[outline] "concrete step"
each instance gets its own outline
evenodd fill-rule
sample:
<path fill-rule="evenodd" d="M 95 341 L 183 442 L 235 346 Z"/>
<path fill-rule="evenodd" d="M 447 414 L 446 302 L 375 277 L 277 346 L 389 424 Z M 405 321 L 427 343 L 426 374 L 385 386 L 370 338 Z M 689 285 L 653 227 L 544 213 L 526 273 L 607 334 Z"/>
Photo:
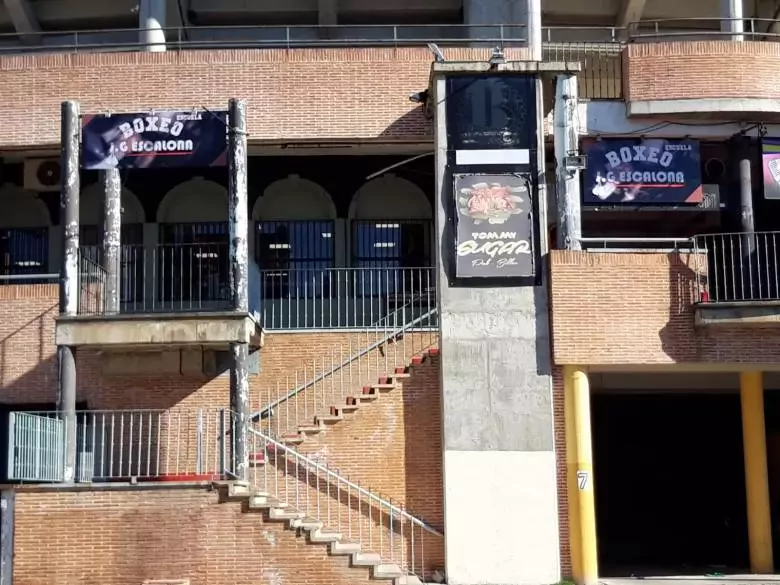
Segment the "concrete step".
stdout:
<path fill-rule="evenodd" d="M 398 565 L 390 563 L 381 563 L 373 566 L 372 578 L 377 579 L 386 579 L 388 580 L 400 578 L 406 576 L 406 572 L 399 567 Z"/>
<path fill-rule="evenodd" d="M 249 508 L 254 509 L 266 509 L 279 506 L 280 502 L 268 494 L 257 493 L 249 496 L 248 503 Z"/>
<path fill-rule="evenodd" d="M 353 413 L 359 409 L 359 405 L 347 405 L 338 407 L 334 406 L 330 407 L 330 411 L 331 415 L 338 416 L 342 420 L 345 416 L 347 414 Z"/>
<path fill-rule="evenodd" d="M 333 541 L 330 546 L 330 553 L 333 555 L 351 555 L 356 553 L 360 553 L 362 548 L 360 544 L 358 543 L 346 541 Z"/>
<path fill-rule="evenodd" d="M 394 585 L 425 585 L 423 581 L 422 581 L 415 575 L 405 575 L 394 580 Z"/>
<path fill-rule="evenodd" d="M 380 392 L 387 392 L 395 389 L 398 387 L 394 384 L 388 383 L 384 384 L 380 383 L 376 383 L 371 385 L 366 388 Z M 364 390 L 365 393 L 365 387 Z"/>
<path fill-rule="evenodd" d="M 286 445 L 297 445 L 303 443 L 305 439 L 305 437 L 299 433 L 291 433 L 280 436 L 279 442 Z"/>
<path fill-rule="evenodd" d="M 290 526 L 293 528 L 301 528 L 307 530 L 315 530 L 320 529 L 324 526 L 323 522 L 311 517 L 305 517 L 301 518 L 297 518 L 290 520 Z"/>
<path fill-rule="evenodd" d="M 379 554 L 373 553 L 365 553 L 362 552 L 353 554 L 352 559 L 352 564 L 355 566 L 368 566 L 372 567 L 376 565 L 381 564 L 382 560 Z"/>
<path fill-rule="evenodd" d="M 303 425 L 298 427 L 298 430 L 300 433 L 305 435 L 318 434 L 324 430 L 326 430 L 324 426 L 317 424 L 312 425 Z"/>
<path fill-rule="evenodd" d="M 236 482 L 227 482 L 227 494 L 228 498 L 245 498 L 251 495 L 255 491 L 248 483 Z"/>
<path fill-rule="evenodd" d="M 339 533 L 326 531 L 320 528 L 310 531 L 310 541 L 313 543 L 331 543 L 342 540 L 342 535 Z"/>
<path fill-rule="evenodd" d="M 275 507 L 269 508 L 269 518 L 273 520 L 291 520 L 300 518 L 305 517 L 305 514 L 290 509 Z"/>
<path fill-rule="evenodd" d="M 328 424 L 332 424 L 343 420 L 343 416 L 335 414 L 330 414 L 328 415 L 317 415 L 315 418 L 315 424 L 322 426 L 324 426 Z"/>

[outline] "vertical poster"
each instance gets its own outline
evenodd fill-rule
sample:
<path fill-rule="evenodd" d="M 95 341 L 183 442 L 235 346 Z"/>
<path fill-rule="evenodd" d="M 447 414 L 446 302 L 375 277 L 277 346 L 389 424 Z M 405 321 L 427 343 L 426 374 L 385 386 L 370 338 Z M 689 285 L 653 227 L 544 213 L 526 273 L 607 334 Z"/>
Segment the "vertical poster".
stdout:
<path fill-rule="evenodd" d="M 762 141 L 762 160 L 764 195 L 765 198 L 775 200 L 780 198 L 780 139 L 776 138 L 764 138 Z"/>
<path fill-rule="evenodd" d="M 535 275 L 533 221 L 530 176 L 517 174 L 454 174 L 454 192 L 457 222 L 456 235 L 456 278 L 512 278 L 531 277 Z"/>

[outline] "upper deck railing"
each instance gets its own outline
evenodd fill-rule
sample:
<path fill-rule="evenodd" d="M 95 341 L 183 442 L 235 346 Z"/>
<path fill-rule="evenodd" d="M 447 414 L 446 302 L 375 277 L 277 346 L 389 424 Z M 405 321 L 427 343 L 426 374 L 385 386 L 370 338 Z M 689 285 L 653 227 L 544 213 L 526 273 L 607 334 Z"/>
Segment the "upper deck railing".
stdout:
<path fill-rule="evenodd" d="M 647 20 L 630 24 L 626 32 L 626 39 L 631 42 L 656 42 L 710 40 L 729 40 L 737 37 L 749 41 L 777 41 L 780 36 L 780 20 L 776 19 L 752 18 L 734 19 L 705 17 L 691 17 L 687 18 Z"/>

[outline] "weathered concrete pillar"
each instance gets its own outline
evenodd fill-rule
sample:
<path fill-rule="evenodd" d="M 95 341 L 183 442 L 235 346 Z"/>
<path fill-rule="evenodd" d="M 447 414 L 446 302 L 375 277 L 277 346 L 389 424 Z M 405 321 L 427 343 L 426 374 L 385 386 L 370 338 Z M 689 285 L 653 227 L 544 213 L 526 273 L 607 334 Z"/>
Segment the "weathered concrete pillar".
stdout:
<path fill-rule="evenodd" d="M 166 51 L 166 39 L 165 35 L 166 19 L 166 0 L 141 0 L 139 7 L 139 40 L 142 51 L 153 52 L 162 52 Z"/>
<path fill-rule="evenodd" d="M 103 258 L 103 262 L 106 273 L 105 308 L 107 314 L 115 314 L 119 313 L 120 295 L 121 218 L 121 182 L 119 170 L 115 168 L 103 171 L 102 175 L 104 188 Z"/>
<path fill-rule="evenodd" d="M 568 249 L 577 250 L 581 249 L 581 206 L 580 173 L 576 170 L 566 170 L 565 157 L 578 152 L 579 139 L 576 126 L 577 102 L 577 76 L 570 74 L 557 75 L 556 86 L 556 97 L 554 113 L 554 146 L 556 162 L 556 196 L 558 214 L 557 235 L 559 249 Z"/>
<path fill-rule="evenodd" d="M 78 313 L 79 282 L 79 212 L 80 186 L 79 163 L 79 106 L 77 102 L 67 101 L 61 105 L 61 165 L 62 169 L 61 190 L 61 221 L 64 239 L 61 278 L 60 307 L 63 314 L 71 316 Z"/>
<path fill-rule="evenodd" d="M 248 312 L 248 233 L 247 154 L 246 110 L 246 100 L 231 99 L 229 107 L 229 151 L 228 155 L 229 173 L 228 215 L 229 221 L 231 278 L 233 297 L 233 308 L 238 311 Z"/>
<path fill-rule="evenodd" d="M 232 99 L 229 105 L 229 150 L 228 154 L 229 176 L 229 217 L 231 284 L 233 295 L 233 308 L 240 312 L 249 312 L 248 255 L 248 234 L 247 155 L 246 100 Z M 232 359 L 230 373 L 231 407 L 233 414 L 234 458 L 235 472 L 239 479 L 247 479 L 249 455 L 247 444 L 247 428 L 249 417 L 248 344 L 231 344 Z"/>
<path fill-rule="evenodd" d="M 729 38 L 733 41 L 744 41 L 744 35 L 740 33 L 744 33 L 743 9 L 743 0 L 721 0 L 721 31 L 726 32 L 735 33 Z"/>
<path fill-rule="evenodd" d="M 0 495 L 0 585 L 13 585 L 13 564 L 14 544 L 13 540 L 15 520 L 15 491 L 12 489 L 4 489 Z"/>
<path fill-rule="evenodd" d="M 230 386 L 232 419 L 234 472 L 238 480 L 247 480 L 249 467 L 248 423 L 250 418 L 248 344 L 244 343 L 231 344 Z"/>
<path fill-rule="evenodd" d="M 62 315 L 73 316 L 78 314 L 79 290 L 79 210 L 80 188 L 79 161 L 79 106 L 75 101 L 65 101 L 61 107 L 61 151 L 62 155 L 61 212 L 61 221 L 63 228 L 63 256 L 61 276 L 60 306 Z M 74 481 L 76 464 L 76 372 L 74 348 L 61 345 L 58 349 L 58 359 L 59 365 L 57 407 L 65 427 L 65 445 L 63 481 L 69 483 Z"/>
<path fill-rule="evenodd" d="M 441 383 L 445 505 L 446 571 L 448 583 L 499 585 L 522 583 L 551 583 L 559 581 L 559 547 L 556 461 L 553 434 L 551 365 L 546 277 L 542 273 L 541 286 L 520 286 L 499 282 L 458 282 L 451 272 L 456 251 L 451 213 L 457 213 L 452 172 L 448 139 L 446 63 L 433 64 L 432 101 L 435 105 L 436 187 L 436 232 L 439 248 L 437 283 L 439 298 L 441 362 Z M 539 222 L 541 235 L 546 232 L 546 205 L 543 182 L 538 180 L 529 197 L 540 204 L 534 219 Z M 536 94 L 520 105 L 527 112 L 539 112 L 541 82 L 535 82 Z M 543 171 L 543 143 L 534 144 L 540 157 L 525 164 L 527 173 Z M 497 170 L 486 156 L 482 172 L 511 173 L 509 169 Z M 544 235 L 533 242 L 544 258 L 548 248 Z M 481 523 L 473 513 L 474 494 L 479 494 Z M 541 113 L 526 116 L 539 125 Z M 459 63 L 463 75 L 470 73 Z M 517 149 L 529 149 L 526 143 Z"/>

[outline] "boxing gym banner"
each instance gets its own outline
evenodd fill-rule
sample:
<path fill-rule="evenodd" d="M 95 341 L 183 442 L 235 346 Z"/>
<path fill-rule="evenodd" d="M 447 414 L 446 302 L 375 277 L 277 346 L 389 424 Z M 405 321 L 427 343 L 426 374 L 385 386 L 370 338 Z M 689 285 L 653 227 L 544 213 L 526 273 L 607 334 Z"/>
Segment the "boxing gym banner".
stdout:
<path fill-rule="evenodd" d="M 85 169 L 104 170 L 114 168 L 157 168 L 225 166 L 227 159 L 227 112 L 186 111 L 164 111 L 147 113 L 101 114 L 82 116 L 81 166 Z"/>

